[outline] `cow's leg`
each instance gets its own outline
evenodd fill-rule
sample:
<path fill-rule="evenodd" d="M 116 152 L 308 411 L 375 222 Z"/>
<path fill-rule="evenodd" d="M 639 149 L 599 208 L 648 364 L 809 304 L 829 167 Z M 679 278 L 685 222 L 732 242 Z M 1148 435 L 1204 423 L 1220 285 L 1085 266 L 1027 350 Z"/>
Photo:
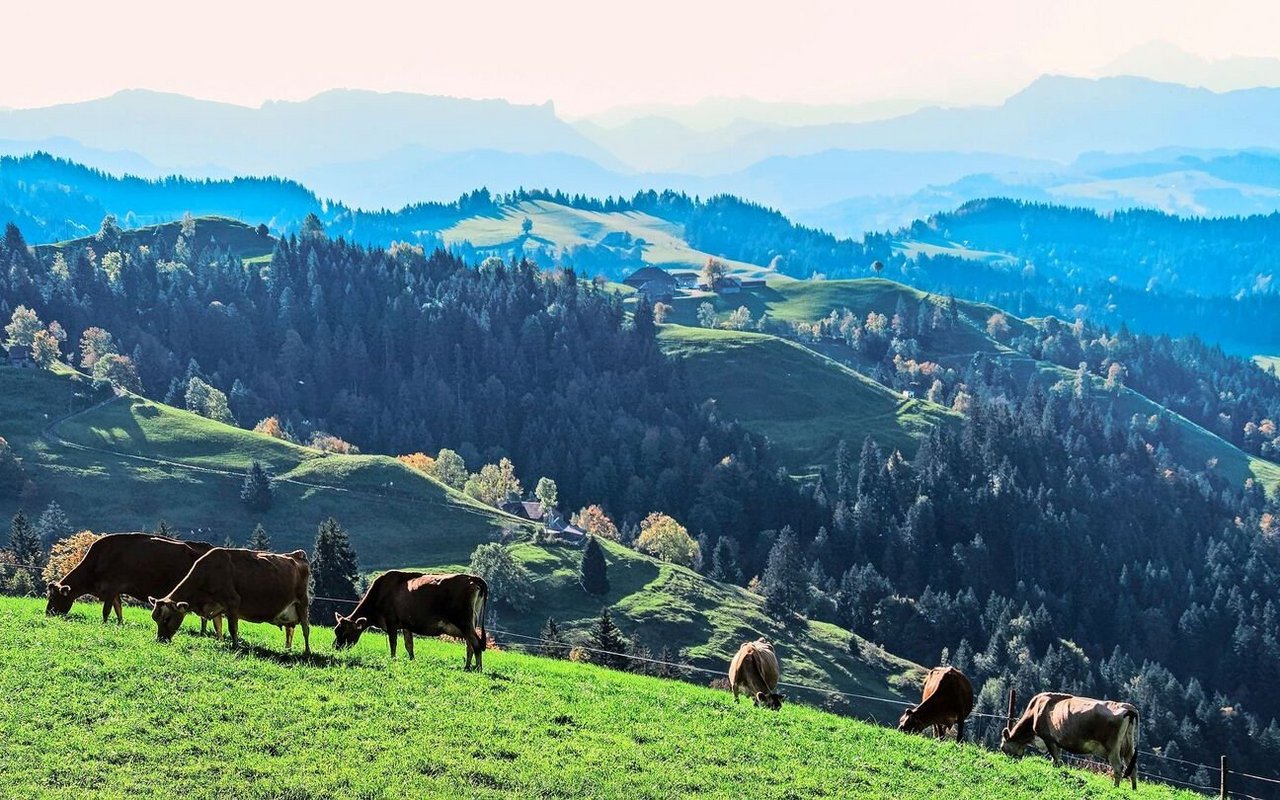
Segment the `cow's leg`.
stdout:
<path fill-rule="evenodd" d="M 121 596 L 118 594 L 114 596 L 113 605 L 117 619 L 117 623 L 122 626 L 123 622 L 122 601 Z"/>
<path fill-rule="evenodd" d="M 1047 750 L 1055 767 L 1062 767 L 1062 762 L 1060 754 L 1060 750 L 1056 743 L 1050 740 L 1046 739 L 1044 741 Z"/>
<path fill-rule="evenodd" d="M 309 634 L 310 630 L 309 617 L 309 613 L 307 608 L 303 605 L 303 611 L 301 616 L 300 623 L 304 640 L 304 654 L 310 656 L 311 652 L 309 644 Z"/>
<path fill-rule="evenodd" d="M 295 626 L 291 625 L 287 625 L 285 628 L 285 642 L 286 650 L 291 650 L 294 634 Z"/>
<path fill-rule="evenodd" d="M 102 617 L 103 624 L 106 624 L 109 620 L 111 612 L 113 608 L 113 601 L 111 596 L 107 596 L 104 601 Z"/>
<path fill-rule="evenodd" d="M 233 647 L 239 647 L 238 626 L 238 617 L 235 613 L 229 612 L 226 614 L 227 620 L 227 625 Z"/>
<path fill-rule="evenodd" d="M 965 724 L 965 720 L 962 719 L 957 722 L 957 729 L 956 740 L 958 744 L 963 741 Z"/>
<path fill-rule="evenodd" d="M 403 630 L 404 647 L 409 660 L 414 660 L 414 648 L 412 631 L 407 628 Z"/>
<path fill-rule="evenodd" d="M 215 637 L 217 640 L 221 640 L 223 636 L 223 615 L 217 615 L 213 617 L 213 625 L 215 633 Z"/>
<path fill-rule="evenodd" d="M 200 636 L 203 637 L 207 635 L 208 619 L 204 617 L 200 617 Z"/>
<path fill-rule="evenodd" d="M 945 736 L 946 728 L 945 724 L 939 723 L 935 723 L 934 727 L 935 739 L 941 739 Z"/>
<path fill-rule="evenodd" d="M 397 641 L 398 629 L 389 625 L 387 629 L 387 634 L 390 650 L 390 654 L 393 659 L 396 657 L 397 647 Z"/>

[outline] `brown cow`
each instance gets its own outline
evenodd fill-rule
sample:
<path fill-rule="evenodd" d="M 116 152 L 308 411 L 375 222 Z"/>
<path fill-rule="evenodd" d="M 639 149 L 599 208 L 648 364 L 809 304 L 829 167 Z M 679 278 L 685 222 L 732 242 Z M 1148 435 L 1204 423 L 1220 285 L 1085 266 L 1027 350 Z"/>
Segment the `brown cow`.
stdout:
<path fill-rule="evenodd" d="M 202 542 L 189 542 L 143 533 L 108 534 L 94 542 L 79 563 L 59 581 L 48 583 L 46 614 L 66 616 L 76 598 L 86 594 L 94 595 L 103 601 L 103 623 L 107 622 L 114 607 L 118 623 L 122 624 L 122 594 L 141 599 L 169 591 L 184 577 L 198 558 L 212 549 L 213 545 Z M 221 616 L 214 617 L 215 632 L 221 637 Z M 201 633 L 206 631 L 207 619 L 201 619 Z"/>
<path fill-rule="evenodd" d="M 440 634 L 463 638 L 467 648 L 464 669 L 470 672 L 474 655 L 474 671 L 482 671 L 482 656 L 488 638 L 484 620 L 487 615 L 488 586 L 482 577 L 466 574 L 429 574 L 405 571 L 389 571 L 377 577 L 349 616 L 344 617 L 335 612 L 335 648 L 340 650 L 354 645 L 368 626 L 379 627 L 387 633 L 391 656 L 396 657 L 396 632 L 402 632 L 406 651 L 410 659 L 414 658 L 413 635 L 435 636 Z"/>
<path fill-rule="evenodd" d="M 1103 701 L 1060 693 L 1046 693 L 1035 694 L 1016 723 L 1002 732 L 1001 748 L 1006 754 L 1020 756 L 1032 741 L 1043 744 L 1056 766 L 1061 765 L 1060 750 L 1079 755 L 1093 755 L 1106 758 L 1111 765 L 1114 783 L 1118 787 L 1124 777 L 1130 778 L 1132 788 L 1136 790 L 1137 736 L 1139 721 L 1138 709 L 1130 703 Z"/>
<path fill-rule="evenodd" d="M 309 655 L 309 562 L 303 550 L 281 555 L 244 549 L 215 547 L 197 560 L 185 577 L 162 598 L 149 597 L 160 641 L 169 641 L 189 610 L 206 617 L 225 613 L 233 644 L 239 644 L 238 630 L 240 620 L 274 624 L 286 629 L 286 649 L 291 648 L 295 625 L 302 625 L 305 651 Z"/>
<path fill-rule="evenodd" d="M 761 636 L 756 641 L 743 644 L 734 657 L 729 668 L 729 683 L 735 699 L 735 703 L 739 701 L 740 687 L 752 694 L 755 706 L 763 706 L 775 711 L 780 709 L 784 696 L 775 692 L 780 676 L 779 662 L 772 645 Z"/>
<path fill-rule="evenodd" d="M 924 684 L 921 703 L 902 712 L 897 730 L 916 734 L 932 724 L 937 738 L 942 738 L 947 728 L 953 724 L 957 725 L 956 742 L 962 742 L 965 722 L 974 707 L 974 692 L 970 681 L 963 673 L 953 667 L 936 667 L 928 673 Z"/>

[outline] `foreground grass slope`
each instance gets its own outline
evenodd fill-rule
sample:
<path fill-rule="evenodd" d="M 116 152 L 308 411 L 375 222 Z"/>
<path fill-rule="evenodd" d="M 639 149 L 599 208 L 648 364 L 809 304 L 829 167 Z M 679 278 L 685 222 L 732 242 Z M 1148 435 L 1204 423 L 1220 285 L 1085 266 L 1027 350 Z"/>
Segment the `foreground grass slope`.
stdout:
<path fill-rule="evenodd" d="M 244 651 L 195 635 L 191 625 L 167 647 L 154 642 L 154 627 L 141 609 L 129 609 L 124 628 L 102 625 L 78 609 L 70 619 L 46 619 L 40 601 L 0 599 L 0 691 L 9 701 L 0 706 L 0 796 L 31 798 L 182 797 L 186 798 L 581 797 L 655 798 L 688 797 L 1042 798 L 1047 800 L 1133 796 L 1098 775 L 1054 768 L 1043 758 L 1014 761 L 973 747 L 938 743 L 790 704 L 774 715 L 734 702 L 722 691 L 508 652 L 489 652 L 484 674 L 463 673 L 461 645 L 423 639 L 416 662 L 388 660 L 382 636 L 371 632 L 354 650 L 335 655 L 329 630 L 315 630 L 313 660 L 282 656 L 279 630 L 247 625 Z M 1143 785 L 1145 798 L 1191 798 L 1156 785 Z"/>
<path fill-rule="evenodd" d="M 810 473 L 834 463 L 837 446 L 842 439 L 855 449 L 870 434 L 883 446 L 898 449 L 910 457 L 933 426 L 959 419 L 943 407 L 917 399 L 907 399 L 858 372 L 798 344 L 769 335 L 664 324 L 659 336 L 664 351 L 686 364 L 685 375 L 697 393 L 715 400 L 724 414 L 771 438 L 781 459 L 795 472 Z"/>
<path fill-rule="evenodd" d="M 0 367 L 0 435 L 11 440 L 37 493 L 21 505 L 34 513 L 54 499 L 64 508 L 73 524 L 101 531 L 152 529 L 160 518 L 179 530 L 198 530 L 200 536 L 216 543 L 245 541 L 256 522 L 265 525 L 277 550 L 311 546 L 319 521 L 333 515 L 347 527 L 366 567 L 388 567 L 420 562 L 426 554 L 442 561 L 465 560 L 477 544 L 497 536 L 503 526 L 524 524 L 434 481 L 388 457 L 329 455 L 135 397 L 114 397 L 97 393 L 73 375 Z M 238 499 L 243 474 L 254 459 L 262 462 L 277 478 L 274 507 L 262 515 L 248 511 Z M 13 501 L 0 501 L 0 513 L 11 516 L 19 505 Z"/>

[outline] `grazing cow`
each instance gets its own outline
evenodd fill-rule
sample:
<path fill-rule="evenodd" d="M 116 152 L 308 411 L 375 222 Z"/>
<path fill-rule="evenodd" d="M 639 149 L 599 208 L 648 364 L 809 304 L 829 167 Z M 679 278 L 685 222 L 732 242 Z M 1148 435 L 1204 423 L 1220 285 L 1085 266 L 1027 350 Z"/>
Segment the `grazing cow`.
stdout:
<path fill-rule="evenodd" d="M 751 693 L 756 706 L 763 706 L 775 711 L 780 709 L 784 696 L 775 692 L 780 676 L 779 663 L 772 645 L 762 637 L 742 645 L 731 662 L 729 670 L 729 683 L 735 699 L 735 703 L 739 701 L 739 690 Z"/>
<path fill-rule="evenodd" d="M 1124 777 L 1130 778 L 1132 788 L 1136 790 L 1137 734 L 1139 722 L 1138 708 L 1128 703 L 1096 700 L 1059 693 L 1045 692 L 1034 696 L 1016 723 L 1002 732 L 1001 748 L 1006 754 L 1020 756 L 1033 740 L 1043 745 L 1052 758 L 1055 766 L 1060 765 L 1060 750 L 1079 755 L 1093 755 L 1105 758 L 1110 762 L 1114 783 L 1118 787 Z"/>
<path fill-rule="evenodd" d="M 937 738 L 942 738 L 947 728 L 953 724 L 957 725 L 956 742 L 962 742 L 965 722 L 974 707 L 974 692 L 970 681 L 963 673 L 953 667 L 936 667 L 929 672 L 924 683 L 921 703 L 903 712 L 898 723 L 898 730 L 910 733 L 917 733 L 932 725 Z"/>
<path fill-rule="evenodd" d="M 162 598 L 150 597 L 159 640 L 169 642 L 189 611 L 204 616 L 225 614 L 233 644 L 239 644 L 239 621 L 276 624 L 286 630 L 286 649 L 291 648 L 295 626 L 300 624 L 303 631 L 305 653 L 309 654 L 309 562 L 303 550 L 281 555 L 244 549 L 215 547 L 198 559 L 183 579 Z"/>
<path fill-rule="evenodd" d="M 482 671 L 482 654 L 486 647 L 487 635 L 485 620 L 487 613 L 488 585 L 482 577 L 466 574 L 429 574 L 405 571 L 389 571 L 377 577 L 350 615 L 345 617 L 335 612 L 335 647 L 340 650 L 354 645 L 367 627 L 376 626 L 387 633 L 391 656 L 396 657 L 396 633 L 402 632 L 406 651 L 410 659 L 414 658 L 413 635 L 433 636 L 446 635 L 462 638 L 467 647 L 464 669 L 471 672 L 474 657 L 474 671 Z"/>
<path fill-rule="evenodd" d="M 214 547 L 205 542 L 189 542 L 143 533 L 108 534 L 94 542 L 79 563 L 59 581 L 48 583 L 46 614 L 66 616 L 76 598 L 86 594 L 94 595 L 103 601 L 103 623 L 107 622 L 114 607 L 118 624 L 122 624 L 122 594 L 140 599 L 167 592 L 184 577 L 198 558 Z M 215 631 L 221 637 L 221 616 L 214 618 Z M 208 619 L 202 619 L 201 632 L 205 632 Z"/>

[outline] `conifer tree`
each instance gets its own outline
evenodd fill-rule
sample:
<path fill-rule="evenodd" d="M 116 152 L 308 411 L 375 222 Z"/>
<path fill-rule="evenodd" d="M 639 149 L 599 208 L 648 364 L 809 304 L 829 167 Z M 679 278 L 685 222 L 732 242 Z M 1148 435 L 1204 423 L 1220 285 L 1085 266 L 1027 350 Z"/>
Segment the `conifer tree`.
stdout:
<path fill-rule="evenodd" d="M 598 596 L 606 594 L 609 589 L 609 583 L 607 575 L 607 563 L 602 548 L 594 536 L 588 536 L 583 553 L 580 571 L 580 582 L 584 590 L 589 594 Z"/>
<path fill-rule="evenodd" d="M 788 526 L 781 531 L 777 540 L 770 551 L 760 586 L 761 592 L 765 599 L 765 611 L 776 618 L 784 618 L 801 612 L 805 608 L 807 591 L 805 567 L 794 532 Z"/>
<path fill-rule="evenodd" d="M 269 552 L 271 547 L 270 538 L 262 524 L 258 523 L 254 528 L 246 545 L 248 549 L 265 552 Z"/>
<path fill-rule="evenodd" d="M 332 516 L 320 523 L 314 545 L 310 563 L 313 596 L 354 600 L 359 598 L 358 584 L 360 579 L 357 556 L 347 533 Z M 332 611 L 350 611 L 350 605 L 316 600 L 313 604 L 314 618 L 318 621 L 329 621 Z"/>
<path fill-rule="evenodd" d="M 251 511 L 261 513 L 270 509 L 274 499 L 274 492 L 271 478 L 260 462 L 255 460 L 251 465 L 245 476 L 240 493 L 240 499 Z"/>
<path fill-rule="evenodd" d="M 608 607 L 604 606 L 590 634 L 590 646 L 600 651 L 607 651 L 592 654 L 592 661 L 616 669 L 621 669 L 625 668 L 627 660 L 622 654 L 626 652 L 627 641 L 613 621 Z"/>
<path fill-rule="evenodd" d="M 538 646 L 539 654 L 546 657 L 565 658 L 568 651 L 567 642 L 555 619 L 549 616 L 541 630 L 539 637 L 541 641 Z"/>

